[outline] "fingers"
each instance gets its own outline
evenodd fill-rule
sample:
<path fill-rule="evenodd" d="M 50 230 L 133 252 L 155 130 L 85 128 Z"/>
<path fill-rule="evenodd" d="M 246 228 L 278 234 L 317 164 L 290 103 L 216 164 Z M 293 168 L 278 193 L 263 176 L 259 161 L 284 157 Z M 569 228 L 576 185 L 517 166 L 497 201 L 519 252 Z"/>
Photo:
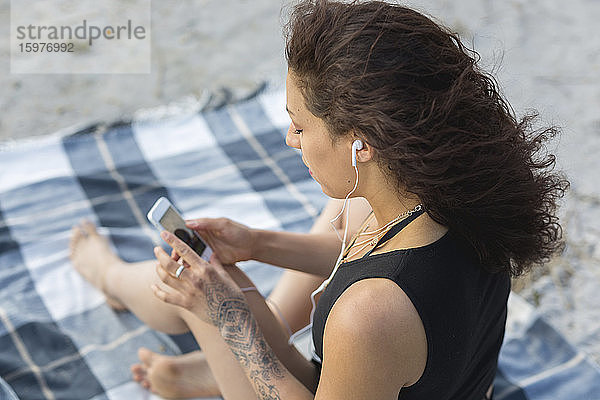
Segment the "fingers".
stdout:
<path fill-rule="evenodd" d="M 187 309 L 191 306 L 192 302 L 190 295 L 190 290 L 197 290 L 199 287 L 198 282 L 193 283 L 195 274 L 189 267 L 186 268 L 172 259 L 161 247 L 154 248 L 156 258 L 160 261 L 156 264 L 156 271 L 159 279 L 168 287 L 164 289 L 155 284 L 150 287 L 157 298 L 166 303 L 182 307 Z M 184 268 L 177 279 L 175 275 L 179 268 Z M 169 287 L 174 290 L 168 290 Z"/>
<path fill-rule="evenodd" d="M 190 265 L 205 265 L 206 262 L 184 242 L 174 235 L 166 231 L 161 232 L 161 236 L 173 249 L 179 256 L 182 259 Z M 176 271 L 168 271 L 173 273 Z"/>
<path fill-rule="evenodd" d="M 176 262 L 178 262 L 180 259 L 180 257 L 174 249 L 171 252 L 171 259 Z M 182 259 L 182 263 L 185 267 L 189 267 L 191 265 Z"/>
<path fill-rule="evenodd" d="M 173 248 L 171 251 L 171 258 L 172 260 L 177 262 L 180 258 L 176 251 Z"/>
<path fill-rule="evenodd" d="M 167 292 L 162 289 L 156 285 L 152 285 L 151 287 L 153 291 L 155 296 L 162 301 L 166 303 L 186 308 L 187 304 L 184 295 L 178 292 Z"/>
<path fill-rule="evenodd" d="M 177 290 L 182 290 L 185 288 L 185 284 L 183 275 L 187 273 L 189 278 L 190 271 L 186 271 L 189 267 L 185 270 L 179 274 L 179 278 L 176 277 L 177 271 L 182 265 L 174 261 L 166 254 L 162 248 L 156 246 L 155 251 L 155 255 L 159 262 L 156 267 L 156 271 L 160 279 L 169 286 Z"/>
<path fill-rule="evenodd" d="M 162 249 L 157 247 L 154 252 L 159 260 L 156 266 L 156 271 L 159 278 L 163 283 L 174 290 L 167 291 L 157 285 L 150 286 L 155 296 L 164 302 L 186 308 L 189 306 L 189 298 L 187 295 L 190 289 L 190 285 L 186 277 L 190 280 L 192 272 L 188 268 L 184 269 L 179 278 L 176 278 L 172 272 L 173 268 L 179 268 L 183 266 L 170 259 L 168 255 Z"/>

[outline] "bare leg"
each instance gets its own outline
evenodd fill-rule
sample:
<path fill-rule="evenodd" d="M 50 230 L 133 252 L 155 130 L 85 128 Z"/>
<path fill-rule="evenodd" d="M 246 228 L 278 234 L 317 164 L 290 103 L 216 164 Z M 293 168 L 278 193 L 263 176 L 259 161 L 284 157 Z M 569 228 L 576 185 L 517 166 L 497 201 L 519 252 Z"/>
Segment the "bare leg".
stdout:
<path fill-rule="evenodd" d="M 209 355 L 214 360 L 229 360 L 233 355 L 213 326 L 208 326 L 187 313 L 188 321 L 184 321 L 181 315 L 184 311 L 177 307 L 168 305 L 156 298 L 150 288 L 151 284 L 161 284 L 155 270 L 156 262 L 126 263 L 112 252 L 105 238 L 100 237 L 91 223 L 84 223 L 81 228 L 74 227 L 71 248 L 71 260 L 76 269 L 95 286 L 104 291 L 105 295 L 121 308 L 129 309 L 144 322 L 154 329 L 173 334 L 184 333 L 194 328 L 194 335 L 205 352 L 197 354 L 195 360 L 200 360 L 194 368 L 194 377 L 200 384 L 194 388 L 194 396 L 211 396 L 228 393 L 231 398 L 240 398 L 240 393 L 245 393 L 252 388 L 241 368 L 229 372 L 230 379 L 237 384 L 220 389 L 204 357 Z M 173 365 L 156 361 L 157 370 L 134 370 L 134 377 L 146 376 L 140 381 L 143 385 L 153 389 L 149 379 L 161 375 L 160 367 Z M 164 390 L 164 394 L 171 397 L 181 395 L 183 388 L 179 381 L 172 382 L 172 386 L 163 385 L 155 379 L 153 383 Z M 149 365 L 154 364 L 155 358 L 142 351 L 143 360 Z M 257 297 L 263 298 L 255 292 L 248 292 L 249 303 L 256 303 Z M 272 321 L 270 326 L 275 326 L 281 335 L 281 330 L 271 313 Z M 174 377 L 175 368 L 170 368 L 167 373 Z M 223 364 L 216 361 L 216 369 Z M 188 364 L 180 366 L 190 369 Z M 266 334 L 273 330 L 265 329 Z M 177 361 L 188 361 L 184 358 Z M 221 386 L 227 384 L 220 381 Z"/>
<path fill-rule="evenodd" d="M 115 254 L 111 250 L 106 239 L 98 234 L 93 224 L 86 222 L 80 227 L 74 227 L 72 232 L 70 257 L 73 265 L 89 282 L 105 293 L 110 305 L 115 305 L 120 309 L 128 309 L 152 328 L 170 334 L 186 333 L 189 329 L 177 314 L 176 307 L 167 304 L 156 298 L 150 288 L 151 284 L 157 284 L 161 283 L 155 272 L 156 261 L 146 261 L 138 263 L 126 263 Z"/>
<path fill-rule="evenodd" d="M 86 223 L 80 228 L 74 228 L 71 249 L 71 259 L 76 269 L 95 286 L 103 290 L 107 297 L 120 306 L 129 309 L 152 328 L 168 333 L 182 333 L 194 329 L 194 335 L 204 352 L 195 355 L 198 363 L 194 369 L 189 368 L 189 362 L 184 363 L 185 371 L 194 371 L 193 380 L 199 383 L 188 396 L 210 396 L 227 391 L 234 398 L 238 398 L 252 388 L 242 370 L 218 332 L 177 307 L 171 306 L 157 299 L 150 288 L 151 284 L 161 284 L 156 272 L 156 262 L 152 261 L 129 264 L 121 260 L 111 251 L 105 238 L 99 236 L 92 224 Z M 301 375 L 307 382 L 316 381 L 316 377 L 310 375 L 306 360 L 293 348 L 287 345 L 287 334 L 281 327 L 259 293 L 252 291 L 246 293 L 249 305 L 257 319 L 268 341 L 277 344 L 271 345 L 278 356 L 289 369 Z M 182 376 L 173 373 L 184 370 L 168 362 L 164 362 L 142 351 L 142 366 L 133 366 L 134 377 L 144 385 L 154 390 L 159 390 L 166 396 L 170 397 L 183 395 L 184 385 L 180 383 Z M 237 374 L 231 370 L 227 375 L 229 383 L 236 382 L 233 388 L 219 388 L 215 379 L 210 372 L 212 368 L 222 368 L 226 361 L 238 369 Z M 226 269 L 241 288 L 253 285 L 248 277 L 236 266 L 230 266 Z M 180 379 L 172 382 L 172 387 L 165 384 L 168 380 L 150 382 L 153 377 L 169 375 Z M 205 361 L 211 357 L 215 366 L 209 368 Z M 160 371 L 160 365 L 170 367 L 165 371 Z M 187 320 L 182 317 L 182 313 L 186 314 Z M 190 361 L 183 357 L 182 361 Z M 191 374 L 185 377 L 192 378 Z"/>

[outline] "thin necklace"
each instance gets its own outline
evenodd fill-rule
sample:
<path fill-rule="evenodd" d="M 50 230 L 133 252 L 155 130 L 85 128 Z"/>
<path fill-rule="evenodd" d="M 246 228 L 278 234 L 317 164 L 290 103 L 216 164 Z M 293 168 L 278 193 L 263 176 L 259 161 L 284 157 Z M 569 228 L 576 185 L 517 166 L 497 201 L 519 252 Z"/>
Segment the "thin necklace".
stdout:
<path fill-rule="evenodd" d="M 375 236 L 361 242 L 355 243 L 352 244 L 352 247 L 359 246 L 363 245 L 352 254 L 348 250 L 348 254 L 343 258 L 346 259 L 350 258 L 353 256 L 360 253 L 365 247 L 370 246 L 375 246 L 381 237 L 385 235 L 396 223 L 409 217 L 415 212 L 419 212 L 422 208 L 422 204 L 419 204 L 413 209 L 400 214 L 395 218 L 386 224 L 382 227 L 370 232 L 362 232 L 357 235 L 357 237 L 363 235 L 372 234 L 377 232 L 383 229 L 383 231 L 379 232 Z M 368 226 L 364 229 L 368 228 Z"/>
<path fill-rule="evenodd" d="M 401 219 L 403 219 L 411 215 L 415 212 L 420 211 L 422 207 L 422 204 L 418 204 L 413 210 L 409 210 L 405 212 L 400 214 L 395 218 L 389 222 L 385 225 L 373 231 L 369 232 L 362 232 L 357 235 L 359 236 L 364 235 L 373 234 L 388 227 L 388 226 L 397 222 Z M 367 225 L 365 229 L 367 229 L 369 225 Z"/>

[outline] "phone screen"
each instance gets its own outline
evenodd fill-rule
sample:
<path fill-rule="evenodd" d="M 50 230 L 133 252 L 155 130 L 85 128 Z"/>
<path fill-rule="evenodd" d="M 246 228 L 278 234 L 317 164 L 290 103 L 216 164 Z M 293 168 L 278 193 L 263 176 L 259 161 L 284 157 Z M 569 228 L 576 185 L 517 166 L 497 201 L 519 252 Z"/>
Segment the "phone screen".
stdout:
<path fill-rule="evenodd" d="M 172 207 L 168 207 L 166 211 L 161 218 L 159 222 L 166 230 L 171 232 L 193 249 L 197 254 L 202 255 L 206 247 L 203 241 L 191 230 L 185 226 L 185 223 L 177 212 Z"/>

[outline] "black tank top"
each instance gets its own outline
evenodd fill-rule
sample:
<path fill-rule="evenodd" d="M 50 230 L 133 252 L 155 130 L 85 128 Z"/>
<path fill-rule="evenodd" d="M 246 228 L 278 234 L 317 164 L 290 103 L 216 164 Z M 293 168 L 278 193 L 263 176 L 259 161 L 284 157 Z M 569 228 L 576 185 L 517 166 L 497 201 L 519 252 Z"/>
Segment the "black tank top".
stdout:
<path fill-rule="evenodd" d="M 434 243 L 421 247 L 370 255 L 372 251 L 397 233 L 421 213 L 417 213 L 393 227 L 368 254 L 362 258 L 342 263 L 331 281 L 320 297 L 314 315 L 312 331 L 314 346 L 313 360 L 319 367 L 322 354 L 324 329 L 329 312 L 340 295 L 353 284 L 363 279 L 374 278 L 386 278 L 395 282 L 409 297 L 420 317 L 427 337 L 427 363 L 423 374 L 416 384 L 401 389 L 398 399 L 407 400 L 437 399 L 482 400 L 495 377 L 498 356 L 504 335 L 508 297 L 510 290 L 510 279 L 508 273 L 488 273 L 480 264 L 473 249 L 468 247 L 450 231 Z"/>

